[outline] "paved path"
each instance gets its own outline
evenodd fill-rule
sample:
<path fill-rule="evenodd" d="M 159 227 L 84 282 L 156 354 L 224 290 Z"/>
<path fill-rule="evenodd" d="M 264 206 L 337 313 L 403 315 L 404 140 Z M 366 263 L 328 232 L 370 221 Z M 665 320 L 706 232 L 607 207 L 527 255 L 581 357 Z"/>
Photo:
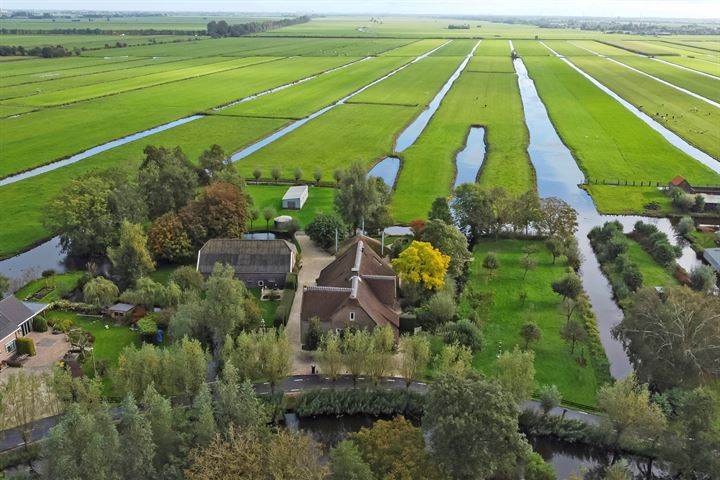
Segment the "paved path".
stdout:
<path fill-rule="evenodd" d="M 311 373 L 312 358 L 310 353 L 301 349 L 301 323 L 300 319 L 303 291 L 303 286 L 314 284 L 321 270 L 333 261 L 334 257 L 318 247 L 303 231 L 296 234 L 296 239 L 302 251 L 302 267 L 299 272 L 298 279 L 298 288 L 291 309 L 287 326 L 287 332 L 291 343 L 293 364 L 290 373 L 296 375 Z"/>
<path fill-rule="evenodd" d="M 319 375 L 293 375 L 285 379 L 276 389 L 281 390 L 288 394 L 292 394 L 310 390 L 325 389 L 348 389 L 353 388 L 352 378 L 348 375 L 341 375 L 334 383 L 326 377 Z M 46 437 L 53 426 L 60 421 L 61 416 L 53 416 L 38 421 L 33 425 L 31 433 L 31 443 L 38 441 Z M 11 450 L 22 445 L 22 437 L 19 430 L 11 429 L 0 432 L 0 452 Z M 564 415 L 568 419 L 574 419 L 593 424 L 598 424 L 601 417 L 581 411 L 565 409 L 560 407 L 553 410 L 551 414 L 558 416 Z M 380 383 L 381 388 L 402 389 L 406 388 L 405 380 L 400 377 L 384 377 Z M 410 390 L 423 394 L 428 388 L 428 384 L 421 382 L 416 382 L 410 385 Z M 254 384 L 255 391 L 261 395 L 268 394 L 270 389 L 267 383 Z M 530 400 L 523 402 L 523 409 L 541 410 L 540 403 Z M 359 377 L 358 387 L 372 386 L 372 382 L 364 377 Z M 112 407 L 111 414 L 113 419 L 119 421 L 121 414 L 119 407 Z"/>

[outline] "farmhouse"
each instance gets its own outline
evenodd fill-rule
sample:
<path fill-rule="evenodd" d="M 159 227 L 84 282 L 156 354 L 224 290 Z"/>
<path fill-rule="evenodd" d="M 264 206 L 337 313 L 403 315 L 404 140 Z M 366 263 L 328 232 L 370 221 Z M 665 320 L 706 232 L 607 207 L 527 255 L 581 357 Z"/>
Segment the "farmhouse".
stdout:
<path fill-rule="evenodd" d="M 348 249 L 321 271 L 315 285 L 303 287 L 301 321 L 303 340 L 311 318 L 316 317 L 320 319 L 323 331 L 340 330 L 352 326 L 371 329 L 377 326 L 390 325 L 397 336 L 399 332 L 400 310 L 397 296 L 398 280 L 390 265 L 373 250 L 362 237 L 358 237 Z"/>
<path fill-rule="evenodd" d="M 5 360 L 14 354 L 16 347 L 16 338 L 27 335 L 32 330 L 32 319 L 47 308 L 48 304 L 19 301 L 15 296 L 11 295 L 0 301 L 0 349 L 0 360 Z"/>
<path fill-rule="evenodd" d="M 681 189 L 690 195 L 700 196 L 704 198 L 706 208 L 713 209 L 720 207 L 720 185 L 708 186 L 692 186 L 683 176 L 677 176 L 672 179 L 668 186 L 670 188 L 676 187 Z"/>
<path fill-rule="evenodd" d="M 282 209 L 293 209 L 298 210 L 302 208 L 307 200 L 309 191 L 307 185 L 302 185 L 298 186 L 293 186 L 288 189 L 282 199 Z"/>
<path fill-rule="evenodd" d="M 235 277 L 243 281 L 248 288 L 268 287 L 273 288 L 284 288 L 286 274 L 293 270 L 297 256 L 296 246 L 285 240 L 210 239 L 199 251 L 197 263 L 197 271 L 207 278 L 211 274 L 216 263 L 231 265 L 235 271 Z"/>

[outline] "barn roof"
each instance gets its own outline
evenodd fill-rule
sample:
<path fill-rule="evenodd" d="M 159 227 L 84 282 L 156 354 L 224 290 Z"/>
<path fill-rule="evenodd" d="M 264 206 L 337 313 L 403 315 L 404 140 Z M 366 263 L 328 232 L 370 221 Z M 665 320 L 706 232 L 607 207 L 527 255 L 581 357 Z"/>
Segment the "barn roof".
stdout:
<path fill-rule="evenodd" d="M 215 264 L 219 263 L 233 266 L 236 274 L 261 273 L 288 273 L 291 268 L 290 262 L 291 254 L 296 253 L 296 247 L 286 240 L 212 239 L 207 242 L 201 249 L 198 256 L 197 270 L 201 273 L 207 275 L 211 274 Z"/>
<path fill-rule="evenodd" d="M 678 186 L 687 181 L 686 180 L 683 176 L 680 176 L 678 175 L 671 180 L 670 184 L 674 186 Z"/>
<path fill-rule="evenodd" d="M 308 191 L 308 185 L 299 185 L 297 186 L 293 186 L 289 188 L 283 197 L 283 200 L 298 199 Z"/>

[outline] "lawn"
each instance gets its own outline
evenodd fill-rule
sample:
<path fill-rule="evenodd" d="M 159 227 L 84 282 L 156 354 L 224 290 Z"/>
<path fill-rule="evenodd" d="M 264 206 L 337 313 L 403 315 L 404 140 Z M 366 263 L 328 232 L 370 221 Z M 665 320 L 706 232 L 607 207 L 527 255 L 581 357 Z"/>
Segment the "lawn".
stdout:
<path fill-rule="evenodd" d="M 668 270 L 654 260 L 636 241 L 629 239 L 629 244 L 628 255 L 633 263 L 637 265 L 643 276 L 643 286 L 648 287 L 654 287 L 658 286 L 663 287 L 677 286 L 678 282 Z"/>
<path fill-rule="evenodd" d="M 403 162 L 392 203 L 393 214 L 398 221 L 407 222 L 416 218 L 424 218 L 435 198 L 449 195 L 455 179 L 455 159 L 457 152 L 463 149 L 470 126 L 481 126 L 485 128 L 486 154 L 479 176 L 479 182 L 489 187 L 502 186 L 513 193 L 519 194 L 535 188 L 534 173 L 527 153 L 528 133 L 524 123 L 522 106 L 516 76 L 503 73 L 486 73 L 464 72 L 454 84 L 420 138 L 402 154 Z"/>
<path fill-rule="evenodd" d="M 571 58 L 574 64 L 662 125 L 676 133 L 687 141 L 716 159 L 720 159 L 720 109 L 650 78 L 602 58 L 586 56 Z M 666 68 L 673 68 L 655 62 Z"/>
<path fill-rule="evenodd" d="M 633 187 L 602 185 L 584 185 L 583 187 L 590 193 L 599 212 L 605 214 L 629 214 L 640 213 L 654 216 L 672 213 L 676 213 L 676 209 L 673 206 L 670 197 L 656 187 Z M 660 205 L 658 210 L 649 210 L 644 207 L 655 202 Z"/>
<path fill-rule="evenodd" d="M 257 299 L 262 313 L 262 317 L 265 321 L 265 326 L 272 326 L 275 314 L 280 302 L 281 301 L 277 300 L 261 301 L 261 289 L 253 288 L 249 289 L 251 294 Z"/>
<path fill-rule="evenodd" d="M 254 203 L 254 208 L 258 209 L 260 213 L 260 219 L 254 222 L 253 229 L 258 230 L 265 230 L 265 222 L 261 215 L 264 208 L 269 207 L 274 208 L 278 215 L 288 215 L 297 218 L 301 225 L 301 228 L 305 228 L 314 218 L 319 213 L 332 213 L 334 210 L 333 202 L 336 189 L 327 187 L 320 187 L 310 186 L 309 191 L 308 200 L 301 210 L 288 210 L 282 209 L 282 198 L 289 187 L 288 185 L 257 185 L 249 184 L 248 189 Z"/>
<path fill-rule="evenodd" d="M 46 278 L 42 278 L 31 281 L 15 293 L 16 297 L 22 300 L 44 303 L 50 303 L 61 299 L 65 295 L 70 293 L 77 288 L 78 283 L 84 274 L 84 272 L 70 272 L 62 274 L 56 274 Z M 51 289 L 39 298 L 31 298 L 37 293 L 46 288 Z"/>
<path fill-rule="evenodd" d="M 542 338 L 530 347 L 535 351 L 536 380 L 538 385 L 556 384 L 565 400 L 592 406 L 596 404 L 596 395 L 599 385 L 591 361 L 586 353 L 588 364 L 582 367 L 575 359 L 579 352 L 588 349 L 578 345 L 575 355 L 570 354 L 570 346 L 560 338 L 560 331 L 565 322 L 560 297 L 551 290 L 551 282 L 563 276 L 568 268 L 562 258 L 553 265 L 552 258 L 541 241 L 502 240 L 498 241 L 483 241 L 476 246 L 466 289 L 471 288 L 477 291 L 494 291 L 495 303 L 491 310 L 489 320 L 483 327 L 485 341 L 483 350 L 475 356 L 474 366 L 489 374 L 494 371 L 497 355 L 501 352 L 525 344 L 519 334 L 520 327 L 532 317 L 542 331 Z M 519 262 L 524 255 L 522 248 L 534 244 L 541 250 L 533 256 L 538 260 L 538 269 L 527 272 L 527 278 L 523 280 L 524 271 Z M 491 251 L 496 253 L 500 266 L 493 279 L 488 279 L 482 267 L 483 257 Z M 523 306 L 517 294 L 523 290 L 527 291 L 527 300 Z M 460 309 L 461 314 L 469 309 L 467 301 L 463 296 Z"/>
<path fill-rule="evenodd" d="M 63 319 L 69 319 L 73 321 L 73 324 L 92 334 L 95 338 L 95 342 L 93 345 L 95 359 L 105 361 L 109 367 L 115 367 L 120 354 L 124 348 L 130 345 L 140 346 L 140 336 L 139 332 L 133 332 L 126 326 L 120 326 L 106 320 L 92 317 L 82 316 L 72 312 L 54 310 L 47 313 L 48 319 L 52 321 Z M 93 371 L 92 360 L 88 360 L 84 366 L 86 374 L 91 375 Z"/>
<path fill-rule="evenodd" d="M 604 180 L 655 181 L 665 184 L 678 173 L 698 184 L 712 184 L 720 181 L 720 176 L 671 145 L 659 134 L 616 101 L 596 87 L 587 79 L 557 58 L 530 56 L 523 59 L 554 125 L 563 141 L 572 151 L 582 170 L 592 179 Z M 642 205 L 631 205 L 627 203 L 626 207 L 642 211 Z M 600 58 L 594 58 L 599 62 L 612 63 Z M 624 72 L 634 73 L 622 67 L 618 67 Z"/>
<path fill-rule="evenodd" d="M 701 58 L 681 57 L 663 57 L 662 59 L 668 62 L 689 68 L 702 72 L 708 73 L 716 76 L 720 76 L 720 63 L 716 63 L 705 59 L 705 57 Z"/>

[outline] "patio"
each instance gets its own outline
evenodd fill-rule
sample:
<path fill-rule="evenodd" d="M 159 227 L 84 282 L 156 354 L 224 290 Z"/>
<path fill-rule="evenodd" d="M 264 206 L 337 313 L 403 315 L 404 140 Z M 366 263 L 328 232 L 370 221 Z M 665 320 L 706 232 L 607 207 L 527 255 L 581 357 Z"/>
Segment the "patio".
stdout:
<path fill-rule="evenodd" d="M 36 355 L 27 359 L 21 368 L 6 367 L 0 373 L 0 382 L 10 374 L 14 372 L 22 371 L 26 373 L 42 373 L 49 372 L 54 365 L 61 361 L 66 353 L 70 348 L 70 344 L 67 340 L 66 335 L 62 334 L 54 335 L 49 331 L 44 333 L 36 332 L 30 332 L 26 337 L 33 339 L 36 347 Z"/>

